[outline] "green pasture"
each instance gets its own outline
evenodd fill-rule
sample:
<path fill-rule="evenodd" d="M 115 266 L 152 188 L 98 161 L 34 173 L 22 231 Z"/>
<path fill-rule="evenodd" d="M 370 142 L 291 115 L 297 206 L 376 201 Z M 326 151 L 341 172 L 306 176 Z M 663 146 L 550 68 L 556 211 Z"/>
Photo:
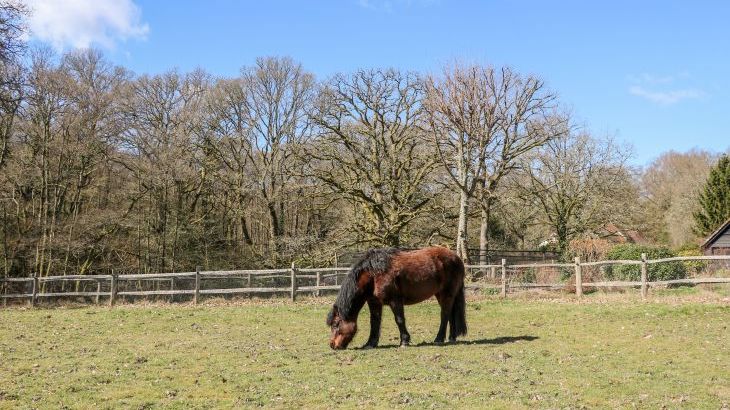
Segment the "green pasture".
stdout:
<path fill-rule="evenodd" d="M 201 305 L 140 304 L 103 307 L 10 308 L 0 310 L 0 408 L 237 408 L 260 407 L 289 408 L 488 408 L 721 408 L 730 406 L 730 300 L 722 297 L 700 301 L 680 289 L 677 297 L 668 292 L 644 303 L 634 296 L 607 298 L 591 295 L 578 304 L 567 295 L 556 300 L 470 298 L 467 310 L 469 335 L 456 345 L 430 346 L 438 325 L 438 305 L 432 302 L 406 307 L 406 318 L 414 346 L 399 349 L 397 331 L 390 312 L 385 311 L 381 349 L 330 351 L 325 317 L 331 298 L 303 299 L 294 304 L 284 300 L 226 302 L 209 301 Z M 352 346 L 364 344 L 368 330 L 367 308 L 360 317 L 360 331 Z"/>

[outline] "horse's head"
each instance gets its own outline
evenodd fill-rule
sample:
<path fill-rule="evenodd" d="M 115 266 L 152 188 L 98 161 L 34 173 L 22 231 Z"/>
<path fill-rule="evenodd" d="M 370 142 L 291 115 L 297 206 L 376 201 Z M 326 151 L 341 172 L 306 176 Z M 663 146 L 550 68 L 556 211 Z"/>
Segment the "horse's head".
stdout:
<path fill-rule="evenodd" d="M 356 321 L 349 321 L 342 317 L 336 305 L 333 305 L 332 309 L 329 313 L 327 319 L 327 325 L 331 327 L 330 347 L 333 349 L 345 349 L 352 340 L 357 331 L 357 325 Z"/>

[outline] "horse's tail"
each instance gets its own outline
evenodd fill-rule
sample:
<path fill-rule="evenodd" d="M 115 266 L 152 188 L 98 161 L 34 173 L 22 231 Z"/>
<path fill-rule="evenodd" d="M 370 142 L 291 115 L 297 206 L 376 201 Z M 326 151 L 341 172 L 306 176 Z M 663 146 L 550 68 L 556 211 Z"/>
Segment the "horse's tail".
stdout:
<path fill-rule="evenodd" d="M 451 315 L 451 324 L 456 330 L 456 336 L 467 335 L 467 326 L 465 314 L 466 305 L 463 278 L 462 274 L 462 280 L 454 300 Z"/>

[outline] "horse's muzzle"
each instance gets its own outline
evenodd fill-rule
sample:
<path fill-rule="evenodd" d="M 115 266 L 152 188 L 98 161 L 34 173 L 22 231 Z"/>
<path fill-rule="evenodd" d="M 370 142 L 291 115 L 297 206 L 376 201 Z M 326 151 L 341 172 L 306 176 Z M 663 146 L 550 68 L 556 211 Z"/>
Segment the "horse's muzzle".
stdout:
<path fill-rule="evenodd" d="M 330 345 L 331 349 L 336 350 L 341 350 L 346 349 L 346 345 L 336 345 L 335 341 L 330 341 Z"/>

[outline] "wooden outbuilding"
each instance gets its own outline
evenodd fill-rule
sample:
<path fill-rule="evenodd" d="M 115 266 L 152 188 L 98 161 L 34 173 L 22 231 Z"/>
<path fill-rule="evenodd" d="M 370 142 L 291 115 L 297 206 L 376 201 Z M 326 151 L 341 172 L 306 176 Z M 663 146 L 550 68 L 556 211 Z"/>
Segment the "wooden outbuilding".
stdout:
<path fill-rule="evenodd" d="M 729 219 L 724 223 L 714 232 L 708 237 L 702 245 L 702 250 L 705 255 L 730 255 L 730 219 Z"/>

